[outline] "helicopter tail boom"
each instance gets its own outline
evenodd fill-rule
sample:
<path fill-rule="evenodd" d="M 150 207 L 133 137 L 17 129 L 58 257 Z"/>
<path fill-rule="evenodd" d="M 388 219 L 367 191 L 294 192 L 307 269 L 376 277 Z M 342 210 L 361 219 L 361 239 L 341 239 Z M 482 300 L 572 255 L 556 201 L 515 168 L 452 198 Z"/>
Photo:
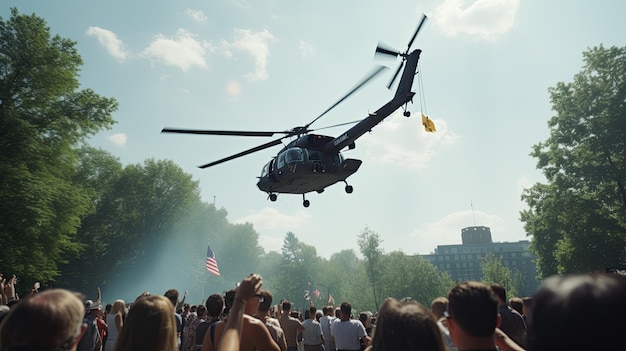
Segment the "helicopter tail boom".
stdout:
<path fill-rule="evenodd" d="M 386 104 L 351 128 L 324 146 L 324 152 L 337 152 L 341 150 L 345 147 L 353 143 L 361 136 L 377 125 L 399 108 L 411 101 L 415 93 L 411 91 L 414 78 L 421 51 L 418 49 L 410 53 L 407 58 L 399 85 L 394 98 Z"/>

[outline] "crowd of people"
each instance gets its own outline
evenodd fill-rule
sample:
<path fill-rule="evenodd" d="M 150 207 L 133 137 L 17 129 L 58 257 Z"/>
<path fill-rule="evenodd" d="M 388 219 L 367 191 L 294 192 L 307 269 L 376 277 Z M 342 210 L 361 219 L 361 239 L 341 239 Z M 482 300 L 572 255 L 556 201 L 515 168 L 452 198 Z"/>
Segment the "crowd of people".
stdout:
<path fill-rule="evenodd" d="M 262 288 L 262 278 L 253 273 L 240 283 L 237 289 L 209 296 L 204 304 L 195 305 L 185 304 L 186 292 L 181 302 L 178 290 L 172 288 L 161 295 L 142 294 L 132 303 L 119 300 L 102 308 L 100 290 L 95 301 L 64 289 L 50 289 L 40 292 L 34 287 L 28 296 L 21 298 L 15 294 L 15 275 L 7 280 L 0 276 L 0 351 L 74 351 L 100 351 L 104 350 L 133 351 L 226 351 L 237 350 L 254 351 L 365 351 L 413 350 L 436 351 L 477 350 L 524 351 L 600 349 L 626 350 L 626 339 L 621 334 L 626 328 L 626 320 L 612 314 L 626 311 L 626 277 L 619 274 L 584 274 L 552 277 L 545 280 L 533 297 L 507 299 L 506 289 L 502 285 L 468 281 L 456 284 L 447 294 L 430 301 L 430 307 L 412 299 L 387 299 L 376 313 L 365 311 L 355 315 L 349 302 L 344 302 L 337 306 L 326 305 L 320 310 L 311 305 L 303 314 L 293 310 L 291 302 L 284 300 L 274 306 L 272 292 Z"/>

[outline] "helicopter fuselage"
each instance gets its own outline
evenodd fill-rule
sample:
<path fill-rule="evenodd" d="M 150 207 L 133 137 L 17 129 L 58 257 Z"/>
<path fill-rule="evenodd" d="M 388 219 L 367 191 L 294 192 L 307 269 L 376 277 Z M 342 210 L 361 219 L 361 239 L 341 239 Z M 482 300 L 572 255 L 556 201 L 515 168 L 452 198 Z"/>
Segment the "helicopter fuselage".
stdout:
<path fill-rule="evenodd" d="M 358 170 L 363 161 L 354 159 L 345 159 L 339 151 L 328 152 L 323 150 L 326 145 L 333 142 L 334 137 L 313 134 L 309 134 L 300 137 L 289 144 L 264 166 L 257 185 L 260 190 L 270 194 L 279 193 L 302 194 L 314 191 L 321 193 L 325 188 L 338 182 L 343 181 Z"/>

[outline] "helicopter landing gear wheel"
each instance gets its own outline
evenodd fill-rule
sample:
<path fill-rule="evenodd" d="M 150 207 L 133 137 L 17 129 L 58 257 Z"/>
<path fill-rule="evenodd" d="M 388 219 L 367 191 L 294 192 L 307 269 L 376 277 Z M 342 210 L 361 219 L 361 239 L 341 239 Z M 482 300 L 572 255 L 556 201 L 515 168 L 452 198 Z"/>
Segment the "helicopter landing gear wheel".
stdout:
<path fill-rule="evenodd" d="M 405 117 L 410 117 L 411 113 L 411 112 L 407 110 L 408 111 L 404 111 L 403 114 Z"/>
<path fill-rule="evenodd" d="M 306 209 L 307 208 L 310 206 L 310 201 L 306 199 L 305 198 L 305 194 L 302 194 L 303 198 L 303 205 Z"/>
<path fill-rule="evenodd" d="M 273 193 L 269 195 L 269 197 L 270 201 L 275 202 L 277 199 L 277 195 Z"/>
<path fill-rule="evenodd" d="M 353 192 L 353 187 L 350 185 L 344 180 L 345 185 L 346 183 L 345 189 L 346 193 L 350 194 L 351 193 Z"/>

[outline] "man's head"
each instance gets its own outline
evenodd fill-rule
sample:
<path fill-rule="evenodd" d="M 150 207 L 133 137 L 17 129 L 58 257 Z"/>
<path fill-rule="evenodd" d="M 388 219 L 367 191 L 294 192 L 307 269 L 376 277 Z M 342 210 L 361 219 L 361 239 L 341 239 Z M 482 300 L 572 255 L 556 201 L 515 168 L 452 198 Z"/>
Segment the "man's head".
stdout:
<path fill-rule="evenodd" d="M 196 312 L 199 318 L 205 318 L 207 314 L 207 309 L 205 305 L 198 305 L 196 308 Z"/>
<path fill-rule="evenodd" d="M 443 317 L 444 313 L 448 310 L 448 299 L 444 297 L 438 297 L 434 299 L 433 299 L 431 303 L 431 312 L 433 313 L 437 320 L 438 320 Z"/>
<path fill-rule="evenodd" d="M 340 306 L 341 319 L 343 320 L 350 319 L 351 311 L 351 305 L 347 302 L 343 302 Z"/>
<path fill-rule="evenodd" d="M 308 310 L 309 312 L 309 319 L 315 319 L 316 317 L 317 308 L 315 306 L 311 305 Z"/>
<path fill-rule="evenodd" d="M 205 305 L 206 305 L 208 316 L 215 318 L 220 317 L 225 307 L 224 298 L 219 294 L 213 294 L 208 297 Z"/>
<path fill-rule="evenodd" d="M 85 329 L 83 318 L 85 314 L 84 305 L 78 297 L 66 290 L 60 289 L 51 289 L 20 300 L 3 320 L 0 339 L 2 349 L 9 349 L 14 346 L 20 346 L 35 350 L 74 350 L 78 341 Z"/>
<path fill-rule="evenodd" d="M 283 301 L 282 306 L 283 313 L 288 315 L 290 312 L 292 305 L 290 301 Z"/>
<path fill-rule="evenodd" d="M 511 307 L 513 309 L 519 313 L 523 315 L 523 308 L 524 304 L 522 298 L 518 297 L 513 297 L 509 299 L 509 304 Z"/>
<path fill-rule="evenodd" d="M 467 281 L 458 284 L 449 291 L 448 298 L 449 301 L 448 308 L 450 331 L 454 342 L 454 331 L 458 328 L 462 330 L 467 336 L 478 338 L 492 337 L 499 320 L 498 309 L 498 300 L 491 288 L 487 285 L 479 282 Z"/>
<path fill-rule="evenodd" d="M 273 300 L 273 296 L 270 291 L 262 289 L 260 289 L 258 293 L 260 295 L 263 297 L 263 302 L 260 302 L 258 309 L 258 311 L 264 313 L 264 314 L 268 313 L 272 304 Z"/>
<path fill-rule="evenodd" d="M 546 279 L 533 297 L 533 308 L 528 321 L 528 349 L 538 351 L 551 350 L 626 350 L 626 338 L 622 335 L 626 329 L 626 318 L 622 315 L 626 308 L 626 277 L 618 274 L 576 274 L 578 275 L 554 276 Z"/>
<path fill-rule="evenodd" d="M 367 311 L 365 312 L 361 312 L 359 315 L 359 319 L 365 328 L 370 328 L 371 326 L 371 319 L 372 315 L 371 312 Z"/>
<path fill-rule="evenodd" d="M 493 291 L 497 297 L 498 299 L 500 304 L 506 304 L 507 299 L 506 296 L 506 290 L 504 286 L 498 283 L 492 283 L 490 286 Z"/>
<path fill-rule="evenodd" d="M 174 289 L 170 289 L 165 292 L 164 296 L 169 299 L 172 303 L 175 308 L 178 304 L 179 294 L 178 290 Z"/>

